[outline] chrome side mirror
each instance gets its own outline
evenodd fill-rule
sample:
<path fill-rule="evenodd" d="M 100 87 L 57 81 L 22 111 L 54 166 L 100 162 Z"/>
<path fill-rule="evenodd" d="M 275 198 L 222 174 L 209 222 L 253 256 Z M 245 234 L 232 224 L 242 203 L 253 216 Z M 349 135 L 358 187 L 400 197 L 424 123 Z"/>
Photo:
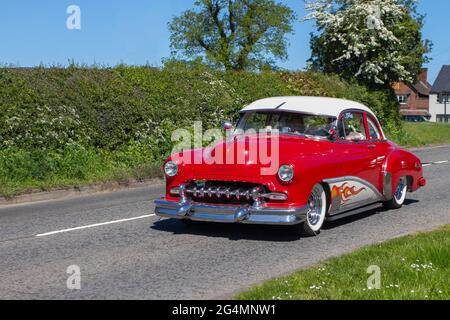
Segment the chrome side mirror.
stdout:
<path fill-rule="evenodd" d="M 222 124 L 223 129 L 227 132 L 230 131 L 234 130 L 233 129 L 233 124 L 229 121 L 224 121 Z"/>

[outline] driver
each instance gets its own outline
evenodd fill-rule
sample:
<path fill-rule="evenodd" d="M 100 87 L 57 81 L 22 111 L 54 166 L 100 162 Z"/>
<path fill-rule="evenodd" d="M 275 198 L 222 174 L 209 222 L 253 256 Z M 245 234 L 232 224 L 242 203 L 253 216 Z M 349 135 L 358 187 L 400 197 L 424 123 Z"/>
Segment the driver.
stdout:
<path fill-rule="evenodd" d="M 295 116 L 291 119 L 290 124 L 290 126 L 293 133 L 299 134 L 303 134 L 305 131 L 305 126 L 303 117 L 299 116 Z"/>
<path fill-rule="evenodd" d="M 354 126 L 350 125 L 347 128 L 347 132 L 346 139 L 350 141 L 360 140 L 364 140 L 367 138 L 361 133 L 357 132 L 356 128 Z"/>

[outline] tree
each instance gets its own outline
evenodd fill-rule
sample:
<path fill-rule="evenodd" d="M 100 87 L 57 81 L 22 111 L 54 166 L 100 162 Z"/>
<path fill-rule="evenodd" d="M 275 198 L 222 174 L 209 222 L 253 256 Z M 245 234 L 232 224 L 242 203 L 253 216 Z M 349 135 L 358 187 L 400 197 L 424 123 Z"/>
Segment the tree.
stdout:
<path fill-rule="evenodd" d="M 187 10 L 180 17 L 175 17 L 169 25 L 171 45 L 174 54 L 179 53 L 185 57 L 190 57 L 204 56 L 214 66 L 228 70 L 249 70 L 260 69 L 266 66 L 272 66 L 276 59 L 287 59 L 287 50 L 288 42 L 285 35 L 293 32 L 292 24 L 296 17 L 292 9 L 280 3 L 270 0 L 196 0 L 196 10 Z"/>
<path fill-rule="evenodd" d="M 319 33 L 311 36 L 312 55 L 310 61 L 312 69 L 338 74 L 348 79 L 356 78 L 360 82 L 372 87 L 381 86 L 387 86 L 396 81 L 414 82 L 424 63 L 428 62 L 426 55 L 431 50 L 431 42 L 423 39 L 421 31 L 425 17 L 417 13 L 416 0 L 317 0 L 312 2 L 306 2 L 306 7 L 310 12 L 304 19 L 315 19 Z"/>

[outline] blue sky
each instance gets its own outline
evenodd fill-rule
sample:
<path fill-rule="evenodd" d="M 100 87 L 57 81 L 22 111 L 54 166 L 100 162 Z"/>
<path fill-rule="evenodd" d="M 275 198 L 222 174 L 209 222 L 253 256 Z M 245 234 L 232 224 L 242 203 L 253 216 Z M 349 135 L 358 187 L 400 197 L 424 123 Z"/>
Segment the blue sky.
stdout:
<path fill-rule="evenodd" d="M 119 0 L 42 0 L 38 1 L 22 0 L 2 0 L 0 14 L 0 36 L 1 42 L 0 63 L 24 66 L 48 65 L 57 64 L 66 65 L 71 58 L 78 63 L 113 65 L 120 63 L 160 65 L 162 57 L 167 57 L 170 53 L 167 23 L 174 16 L 191 7 L 195 0 L 133 0 L 129 1 Z M 430 69 L 429 78 L 432 84 L 443 64 L 450 64 L 450 37 L 448 23 L 450 8 L 450 0 L 420 0 L 419 11 L 427 15 L 424 35 L 435 43 L 431 57 L 435 59 L 428 65 Z M 295 25 L 296 33 L 290 37 L 289 60 L 278 65 L 291 69 L 303 69 L 309 56 L 309 33 L 314 30 L 311 22 L 306 23 L 298 21 Z M 74 4 L 81 8 L 81 30 L 70 30 L 66 29 L 67 7 Z M 302 0 L 282 0 L 298 12 L 299 17 L 305 16 Z"/>

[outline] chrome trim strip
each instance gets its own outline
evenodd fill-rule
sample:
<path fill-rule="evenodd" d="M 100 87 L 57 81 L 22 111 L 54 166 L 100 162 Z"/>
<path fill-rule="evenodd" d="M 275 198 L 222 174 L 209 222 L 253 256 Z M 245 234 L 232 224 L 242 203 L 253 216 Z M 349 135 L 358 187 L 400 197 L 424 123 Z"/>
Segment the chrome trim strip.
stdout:
<path fill-rule="evenodd" d="M 372 210 L 374 210 L 379 208 L 383 205 L 380 203 L 374 203 L 376 204 L 369 205 L 355 209 L 342 212 L 343 213 L 336 214 L 332 216 L 327 218 L 327 221 L 331 222 L 340 219 L 358 214 Z"/>
<path fill-rule="evenodd" d="M 211 205 L 192 202 L 188 202 L 182 203 L 161 199 L 155 201 L 155 213 L 160 217 L 180 219 L 186 219 L 196 221 L 227 223 L 259 224 L 274 225 L 295 225 L 306 221 L 307 208 L 290 208 L 286 209 L 278 208 L 256 207 L 229 205 Z"/>
<path fill-rule="evenodd" d="M 393 194 L 392 190 L 393 187 L 392 174 L 388 172 L 384 172 L 383 181 L 383 188 L 384 200 L 388 201 L 393 199 Z"/>
<path fill-rule="evenodd" d="M 387 155 L 384 163 L 382 167 L 383 172 L 387 172 L 387 167 L 389 163 L 390 158 L 392 155 L 397 149 L 397 147 L 395 147 L 393 151 L 392 149 L 392 152 Z"/>
<path fill-rule="evenodd" d="M 350 211 L 357 209 L 361 207 L 367 206 L 378 202 L 381 200 L 374 200 L 370 201 L 362 201 L 351 204 L 341 208 L 339 210 L 332 212 L 330 212 L 329 217 L 339 216 L 344 213 Z"/>
<path fill-rule="evenodd" d="M 392 188 L 393 181 L 392 180 L 392 175 L 391 173 L 387 171 L 389 162 L 391 157 L 398 148 L 399 147 L 394 147 L 394 151 L 393 149 L 392 152 L 388 154 L 382 167 L 383 181 L 383 197 L 385 201 L 389 201 L 393 199 Z"/>

